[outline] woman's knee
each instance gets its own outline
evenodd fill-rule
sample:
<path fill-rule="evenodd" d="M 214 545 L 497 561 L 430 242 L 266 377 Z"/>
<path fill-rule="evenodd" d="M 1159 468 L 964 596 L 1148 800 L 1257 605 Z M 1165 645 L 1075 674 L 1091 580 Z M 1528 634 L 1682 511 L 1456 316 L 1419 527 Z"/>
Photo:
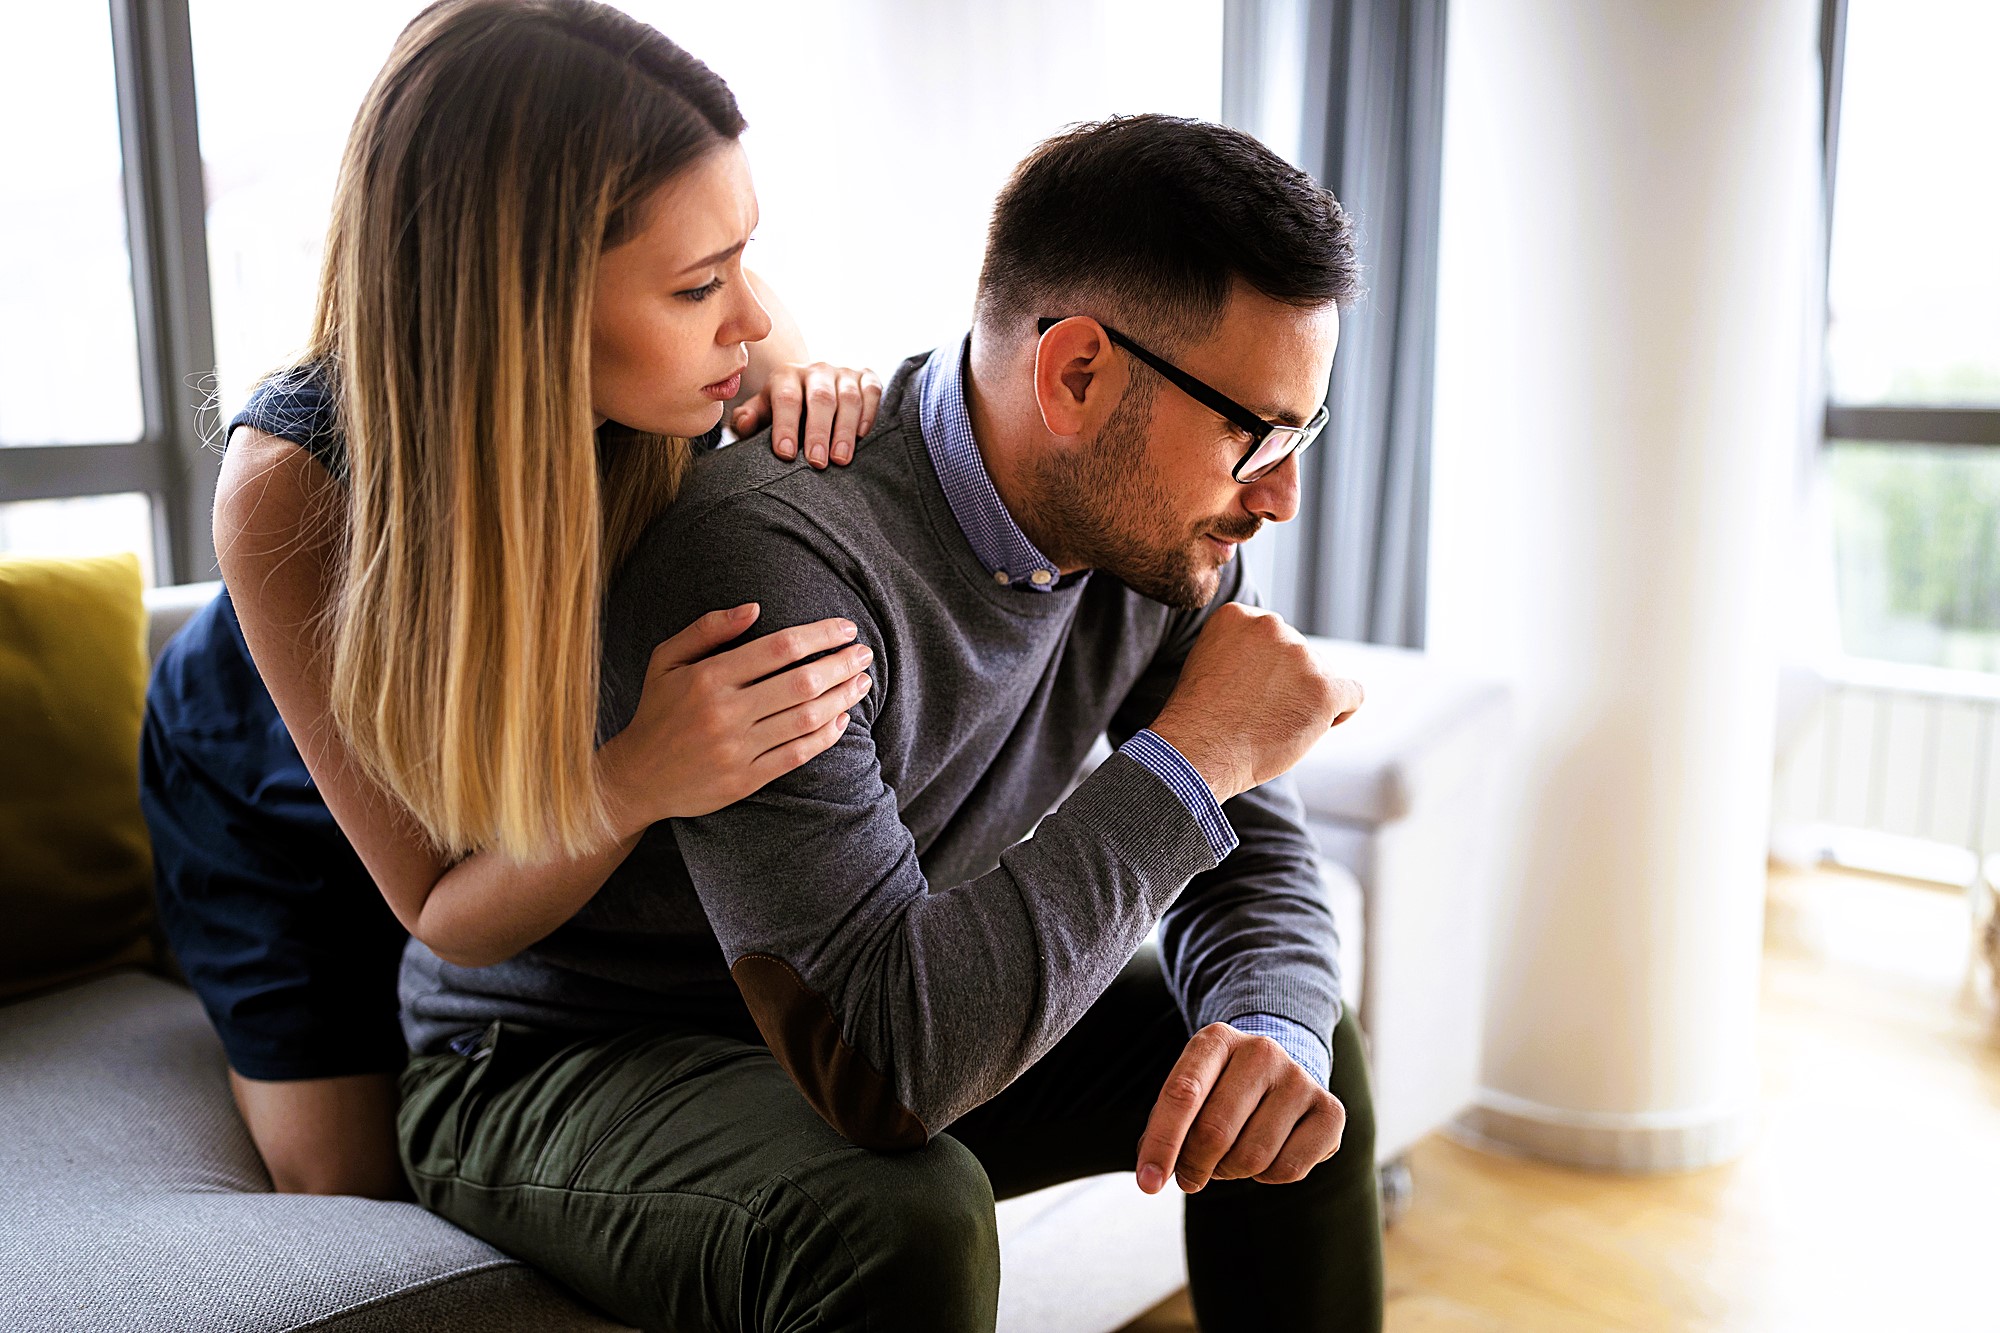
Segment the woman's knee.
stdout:
<path fill-rule="evenodd" d="M 397 1147 L 395 1124 L 396 1088 L 394 1076 L 386 1074 L 283 1081 L 251 1080 L 231 1071 L 231 1087 L 243 1118 L 277 1193 L 344 1195 L 403 1200 L 411 1197 Z"/>

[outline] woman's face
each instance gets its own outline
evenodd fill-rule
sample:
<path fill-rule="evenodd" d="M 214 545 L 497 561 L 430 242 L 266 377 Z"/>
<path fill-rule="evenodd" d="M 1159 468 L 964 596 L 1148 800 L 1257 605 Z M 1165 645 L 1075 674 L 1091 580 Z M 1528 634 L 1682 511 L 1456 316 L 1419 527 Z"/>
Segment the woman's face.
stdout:
<path fill-rule="evenodd" d="M 597 276 L 592 326 L 591 397 L 598 424 L 608 419 L 640 431 L 687 437 L 702 435 L 719 421 L 726 402 L 737 394 L 748 343 L 764 339 L 772 323 L 742 274 L 742 254 L 759 217 L 747 162 L 740 145 L 732 141 L 708 153 L 661 187 L 640 207 L 638 231 L 602 255 Z"/>

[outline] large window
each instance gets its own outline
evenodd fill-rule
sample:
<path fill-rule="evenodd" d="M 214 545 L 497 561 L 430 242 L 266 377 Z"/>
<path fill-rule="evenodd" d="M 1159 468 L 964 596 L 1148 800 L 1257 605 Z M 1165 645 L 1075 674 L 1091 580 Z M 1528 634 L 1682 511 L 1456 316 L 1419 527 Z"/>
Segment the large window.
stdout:
<path fill-rule="evenodd" d="M 75 4 L 11 8 L 0 20 L 0 123 L 10 127 L 0 139 L 0 448 L 135 445 L 144 434 L 132 262 L 128 251 L 111 19 L 105 6 Z M 144 494 L 68 499 L 13 499 L 0 490 L 0 549 L 64 554 L 124 550 L 138 553 L 150 571 L 154 549 L 152 505 Z M 11 471 L 24 482 L 14 494 L 34 494 L 27 465 L 45 456 L 17 454 Z M 87 467 L 88 456 L 63 451 Z"/>
<path fill-rule="evenodd" d="M 205 533 L 218 430 L 260 376 L 292 357 L 306 338 L 339 153 L 364 90 L 421 0 L 348 0 L 336 8 L 242 0 L 73 0 L 65 4 L 0 6 L 0 112 L 37 133 L 5 135 L 0 201 L 0 443 L 33 447 L 0 450 L 0 552 L 140 549 L 163 582 L 214 577 Z M 749 257 L 790 305 L 818 355 L 888 369 L 958 333 L 967 322 L 990 201 L 1014 163 L 1034 142 L 1072 122 L 1135 109 L 1220 116 L 1223 0 L 1017 0 L 1004 6 L 774 0 L 722 5 L 623 0 L 621 6 L 680 41 L 729 80 L 752 126 L 747 137 L 763 218 Z"/>
<path fill-rule="evenodd" d="M 2000 130 L 2000 5 L 1981 0 L 1830 0 L 1833 207 L 1828 285 L 1829 473 L 1833 489 L 1842 646 L 1853 656 L 1983 672 L 2000 672 L 2000 244 L 2000 170 L 1996 170 L 1995 133 Z"/>
<path fill-rule="evenodd" d="M 1108 0 L 927 7 L 881 0 L 832 6 L 815 0 L 699 5 L 672 0 L 620 0 L 620 7 L 659 28 L 727 78 L 751 127 L 745 138 L 759 192 L 762 223 L 748 258 L 795 312 L 817 355 L 890 369 L 902 358 L 954 335 L 967 321 L 990 202 L 1015 162 L 1037 141 L 1068 123 L 1121 111 L 1156 110 L 1216 118 L 1221 108 L 1221 0 Z M 291 354 L 305 334 L 339 150 L 366 86 L 419 0 L 351 0 L 334 26 L 319 11 L 252 0 L 192 0 L 193 39 L 209 196 L 208 227 L 223 405 L 235 405 L 257 377 Z M 280 63 L 285 72 L 279 100 L 267 73 Z M 273 57 L 310 49 L 311 61 Z"/>

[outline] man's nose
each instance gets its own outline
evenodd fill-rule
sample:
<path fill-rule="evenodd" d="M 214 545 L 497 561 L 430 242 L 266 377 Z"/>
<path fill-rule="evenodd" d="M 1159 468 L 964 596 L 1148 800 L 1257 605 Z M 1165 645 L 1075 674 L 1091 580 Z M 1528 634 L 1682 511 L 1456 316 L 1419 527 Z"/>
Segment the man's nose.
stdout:
<path fill-rule="evenodd" d="M 1241 498 L 1245 510 L 1270 522 L 1288 522 L 1296 516 L 1299 504 L 1299 470 L 1298 454 L 1294 453 L 1270 473 L 1243 487 Z"/>

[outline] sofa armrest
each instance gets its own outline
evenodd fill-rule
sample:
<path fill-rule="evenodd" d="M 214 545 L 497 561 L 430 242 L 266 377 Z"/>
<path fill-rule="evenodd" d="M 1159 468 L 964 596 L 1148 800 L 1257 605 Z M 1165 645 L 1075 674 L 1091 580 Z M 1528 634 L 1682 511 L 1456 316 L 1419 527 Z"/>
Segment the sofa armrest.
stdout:
<path fill-rule="evenodd" d="M 1438 664 L 1420 651 L 1309 636 L 1309 644 L 1332 671 L 1360 682 L 1365 703 L 1355 715 L 1325 737 L 1292 771 L 1306 809 L 1315 818 L 1373 828 L 1407 817 L 1427 792 L 1449 789 L 1470 764 L 1482 763 L 1505 741 L 1511 722 L 1511 691 L 1503 681 L 1468 674 Z"/>
<path fill-rule="evenodd" d="M 144 603 L 148 616 L 148 642 L 149 660 L 157 659 L 164 646 L 192 615 L 216 596 L 223 585 L 218 581 L 158 587 L 145 591 Z"/>

